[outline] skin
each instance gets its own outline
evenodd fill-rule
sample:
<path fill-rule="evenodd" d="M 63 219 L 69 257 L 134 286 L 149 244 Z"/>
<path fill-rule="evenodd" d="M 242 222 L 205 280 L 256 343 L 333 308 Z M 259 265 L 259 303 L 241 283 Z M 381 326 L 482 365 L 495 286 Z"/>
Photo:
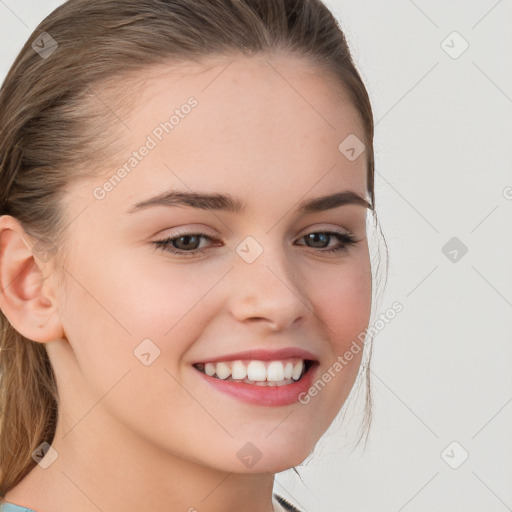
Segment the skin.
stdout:
<path fill-rule="evenodd" d="M 46 263 L 32 256 L 27 236 L 13 217 L 0 217 L 2 295 L 0 306 L 15 328 L 32 340 L 45 343 L 56 374 L 61 401 L 56 435 L 52 445 L 60 456 L 47 470 L 38 466 L 5 496 L 7 500 L 42 512 L 139 510 L 272 512 L 273 474 L 302 463 L 336 416 L 353 386 L 362 357 L 359 353 L 308 405 L 264 407 L 244 403 L 208 387 L 190 364 L 201 359 L 254 348 L 275 349 L 293 346 L 312 351 L 321 363 L 317 376 L 326 371 L 368 325 L 371 305 L 371 269 L 366 233 L 366 208 L 354 204 L 307 215 L 296 212 L 297 202 L 350 188 L 366 198 L 366 157 L 349 161 L 337 148 L 349 133 L 365 139 L 358 114 L 336 85 L 301 58 L 278 55 L 251 57 L 212 61 L 209 66 L 194 64 L 187 73 L 171 69 L 148 75 L 143 93 L 123 121 L 131 128 L 119 127 L 118 167 L 143 143 L 154 128 L 192 95 L 199 105 L 101 201 L 92 194 L 117 168 L 112 166 L 104 176 L 72 183 L 63 204 L 66 218 L 74 219 L 67 233 L 69 250 L 64 256 L 65 289 L 59 287 L 54 274 L 45 275 Z M 247 212 L 239 213 L 159 206 L 128 214 L 132 206 L 171 187 L 194 191 L 228 193 L 246 202 Z M 192 257 L 173 255 L 155 247 L 153 243 L 184 229 L 191 233 L 204 230 L 219 243 L 201 239 L 205 254 Z M 359 242 L 338 253 L 321 252 L 340 244 L 333 235 L 323 246 L 308 243 L 304 235 L 334 230 L 353 232 Z M 134 357 L 133 350 L 147 337 L 160 349 L 160 356 L 148 367 Z M 234 250 L 248 236 L 255 237 L 264 252 L 250 265 Z M 251 469 L 242 464 L 236 454 L 248 441 L 254 444 L 263 456 Z"/>

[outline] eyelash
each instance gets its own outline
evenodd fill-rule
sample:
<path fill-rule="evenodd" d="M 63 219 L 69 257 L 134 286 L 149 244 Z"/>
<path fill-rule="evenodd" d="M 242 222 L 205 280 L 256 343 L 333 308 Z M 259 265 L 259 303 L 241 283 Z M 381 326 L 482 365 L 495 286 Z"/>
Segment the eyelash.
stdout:
<path fill-rule="evenodd" d="M 208 249 L 197 249 L 190 251 L 181 250 L 171 247 L 170 244 L 174 241 L 182 237 L 202 237 L 211 241 L 219 241 L 203 232 L 184 232 L 180 233 L 176 233 L 174 236 L 152 242 L 157 248 L 170 253 L 186 257 L 205 253 Z M 328 231 L 318 231 L 303 235 L 303 238 L 311 234 L 324 234 L 336 237 L 341 243 L 340 246 L 330 249 L 318 249 L 318 252 L 323 253 L 330 253 L 347 252 L 349 247 L 355 245 L 359 242 L 354 235 L 348 232 Z M 316 248 L 310 248 L 314 250 Z"/>

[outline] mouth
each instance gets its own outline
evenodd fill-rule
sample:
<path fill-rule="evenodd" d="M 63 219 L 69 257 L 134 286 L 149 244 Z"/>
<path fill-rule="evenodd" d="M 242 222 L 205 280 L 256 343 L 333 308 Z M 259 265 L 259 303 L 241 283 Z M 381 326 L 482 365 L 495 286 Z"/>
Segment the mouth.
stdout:
<path fill-rule="evenodd" d="M 289 358 L 281 360 L 266 361 L 258 360 L 243 360 L 223 361 L 203 363 L 197 363 L 193 365 L 198 371 L 208 376 L 219 380 L 270 387 L 275 386 L 285 386 L 290 385 L 302 380 L 311 367 L 318 363 L 314 362 L 316 361 L 298 358 Z"/>

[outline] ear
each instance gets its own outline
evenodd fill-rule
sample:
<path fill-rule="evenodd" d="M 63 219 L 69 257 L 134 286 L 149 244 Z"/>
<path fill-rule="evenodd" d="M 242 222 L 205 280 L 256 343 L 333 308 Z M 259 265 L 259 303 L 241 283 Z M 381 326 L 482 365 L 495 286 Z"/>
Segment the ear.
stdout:
<path fill-rule="evenodd" d="M 65 337 L 57 307 L 57 302 L 53 293 L 51 280 L 45 279 L 42 273 L 43 260 L 36 261 L 33 250 L 34 244 L 17 219 L 8 215 L 1 215 L 0 220 L 0 309 L 15 329 L 26 338 L 34 341 L 43 343 Z"/>

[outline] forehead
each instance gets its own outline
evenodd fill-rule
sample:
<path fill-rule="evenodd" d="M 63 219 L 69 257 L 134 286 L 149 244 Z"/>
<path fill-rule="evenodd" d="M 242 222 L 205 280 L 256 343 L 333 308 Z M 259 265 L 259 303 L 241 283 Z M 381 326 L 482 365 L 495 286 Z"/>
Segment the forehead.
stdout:
<path fill-rule="evenodd" d="M 200 105 L 200 112 L 204 121 L 214 121 L 214 126 L 203 123 L 204 133 L 229 133 L 229 129 L 235 132 L 242 124 L 247 132 L 263 128 L 258 135 L 281 133 L 279 129 L 290 120 L 300 120 L 308 124 L 288 125 L 286 131 L 290 136 L 318 132 L 323 138 L 329 131 L 339 137 L 348 130 L 364 139 L 364 131 L 360 114 L 354 106 L 340 81 L 306 58 L 289 55 L 267 55 L 211 58 L 200 63 L 187 62 L 169 66 L 156 66 L 147 72 L 136 92 L 136 101 L 125 117 L 127 123 L 153 122 L 164 119 L 190 96 L 197 98 Z"/>
<path fill-rule="evenodd" d="M 123 124 L 118 141 L 122 150 L 117 154 L 115 162 L 102 177 L 103 181 L 123 165 L 130 173 L 109 197 L 109 204 L 138 199 L 143 195 L 178 186 L 203 192 L 227 191 L 240 197 L 247 197 L 247 193 L 258 191 L 278 199 L 286 187 L 287 194 L 299 198 L 315 187 L 320 192 L 329 192 L 335 186 L 352 189 L 366 196 L 366 155 L 351 162 L 339 149 L 339 145 L 349 136 L 365 139 L 360 116 L 340 84 L 305 59 L 288 55 L 259 56 L 255 57 L 219 58 L 201 62 L 155 67 L 146 73 L 130 97 L 129 108 L 123 114 Z M 142 146 L 152 146 L 132 167 L 125 165 Z"/>

